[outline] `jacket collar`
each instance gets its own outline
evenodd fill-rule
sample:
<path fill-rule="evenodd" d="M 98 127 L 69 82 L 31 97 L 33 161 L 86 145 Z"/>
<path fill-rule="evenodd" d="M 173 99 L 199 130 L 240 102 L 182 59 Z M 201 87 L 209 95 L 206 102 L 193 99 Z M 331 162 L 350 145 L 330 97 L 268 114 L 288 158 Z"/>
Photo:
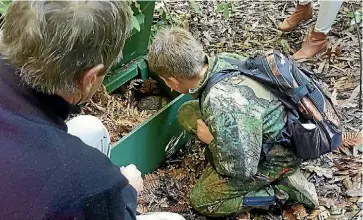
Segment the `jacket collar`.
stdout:
<path fill-rule="evenodd" d="M 72 109 L 72 105 L 59 96 L 55 95 L 50 95 L 39 92 L 22 83 L 19 76 L 20 72 L 7 63 L 3 58 L 0 58 L 0 110 L 3 110 L 13 115 L 22 117 L 32 121 L 49 124 L 57 127 L 67 132 L 67 128 L 65 121 L 70 115 Z"/>
<path fill-rule="evenodd" d="M 208 69 L 204 75 L 202 80 L 200 81 L 199 85 L 195 88 L 189 90 L 189 94 L 191 94 L 194 98 L 198 98 L 200 94 L 203 90 L 206 85 L 207 82 L 211 75 L 212 75 L 215 64 L 215 57 L 212 57 L 206 56 L 206 58 L 208 65 Z"/>

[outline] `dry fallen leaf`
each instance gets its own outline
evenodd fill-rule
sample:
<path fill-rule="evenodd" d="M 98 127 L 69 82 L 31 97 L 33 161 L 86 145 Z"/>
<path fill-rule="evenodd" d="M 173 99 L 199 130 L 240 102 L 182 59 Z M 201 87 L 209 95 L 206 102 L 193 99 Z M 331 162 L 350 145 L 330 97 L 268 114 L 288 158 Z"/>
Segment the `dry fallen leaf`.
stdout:
<path fill-rule="evenodd" d="M 354 147 L 362 144 L 362 133 L 360 132 L 344 132 L 343 134 L 343 138 L 342 143 L 340 147 L 343 148 L 352 148 Z"/>
<path fill-rule="evenodd" d="M 333 177 L 333 172 L 331 168 L 326 168 L 311 165 L 307 166 L 304 168 L 310 172 L 314 172 L 319 176 L 324 176 L 330 179 Z"/>
<path fill-rule="evenodd" d="M 305 208 L 302 204 L 294 204 L 290 206 L 287 206 L 289 207 L 283 209 L 283 211 L 282 216 L 284 220 L 301 220 L 307 218 L 308 215 Z"/>
<path fill-rule="evenodd" d="M 321 210 L 318 208 L 311 210 L 308 215 L 307 219 L 310 220 L 314 220 L 318 219 L 319 215 Z"/>
<path fill-rule="evenodd" d="M 144 110 L 140 111 L 134 106 L 138 104 L 136 100 L 134 100 L 133 93 L 137 92 L 144 95 L 150 95 L 147 97 L 155 97 L 153 100 L 148 100 L 149 105 L 156 105 L 151 107 L 155 109 L 160 109 L 164 100 L 159 96 L 150 96 L 159 92 L 158 86 L 156 81 L 150 79 L 148 80 L 134 79 L 128 85 L 121 87 L 122 93 L 118 93 L 110 95 L 107 92 L 105 87 L 103 86 L 98 90 L 91 100 L 87 103 L 83 109 L 83 114 L 87 114 L 96 116 L 100 118 L 107 128 L 110 134 L 111 142 L 114 143 L 130 132 L 156 112 L 155 110 Z"/>
<path fill-rule="evenodd" d="M 358 97 L 360 90 L 360 86 L 357 86 L 352 92 L 349 98 L 344 100 L 339 100 L 338 103 L 340 105 L 345 105 L 350 103 L 354 103 L 353 102 L 356 97 Z"/>

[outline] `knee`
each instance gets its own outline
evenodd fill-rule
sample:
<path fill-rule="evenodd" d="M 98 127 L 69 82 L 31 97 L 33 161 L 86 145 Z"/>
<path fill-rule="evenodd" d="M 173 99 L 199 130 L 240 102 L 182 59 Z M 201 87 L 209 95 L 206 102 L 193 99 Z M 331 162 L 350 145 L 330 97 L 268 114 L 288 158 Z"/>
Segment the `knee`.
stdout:
<path fill-rule="evenodd" d="M 169 212 L 150 212 L 152 213 L 147 213 L 143 215 L 140 215 L 135 218 L 138 220 L 184 220 L 186 219 L 182 216 L 178 214 Z"/>
<path fill-rule="evenodd" d="M 185 218 L 179 214 L 175 213 L 168 212 L 164 212 L 162 216 L 164 218 L 160 218 L 160 220 L 185 220 Z"/>
<path fill-rule="evenodd" d="M 206 197 L 205 192 L 201 187 L 201 186 L 196 185 L 191 191 L 189 197 L 191 207 L 197 211 L 198 212 L 205 215 L 210 216 L 211 213 L 207 212 L 206 206 L 207 207 L 208 205 L 206 204 L 205 197 Z"/>
<path fill-rule="evenodd" d="M 81 115 L 74 118 L 67 122 L 68 132 L 70 134 L 78 137 L 84 142 L 87 144 L 92 146 L 94 141 L 97 140 L 104 138 L 109 139 L 110 137 L 106 127 L 104 125 L 100 119 L 94 116 L 88 115 Z"/>
<path fill-rule="evenodd" d="M 71 119 L 71 120 L 67 122 L 68 130 L 68 132 L 72 134 L 73 132 L 77 133 L 77 131 L 87 131 L 87 133 L 91 133 L 98 134 L 107 131 L 106 127 L 104 125 L 99 118 L 89 115 L 81 115 Z"/>
<path fill-rule="evenodd" d="M 195 187 L 191 190 L 189 198 L 190 202 L 190 204 L 193 208 L 197 210 L 198 204 L 197 194 L 196 191 L 196 187 Z"/>
<path fill-rule="evenodd" d="M 242 196 L 238 196 L 236 192 L 228 191 L 230 190 L 222 186 L 223 187 L 214 187 L 197 183 L 197 184 L 192 190 L 190 194 L 190 204 L 195 210 L 203 215 L 210 217 L 225 217 L 233 215 L 241 211 L 241 206 L 243 198 Z"/>

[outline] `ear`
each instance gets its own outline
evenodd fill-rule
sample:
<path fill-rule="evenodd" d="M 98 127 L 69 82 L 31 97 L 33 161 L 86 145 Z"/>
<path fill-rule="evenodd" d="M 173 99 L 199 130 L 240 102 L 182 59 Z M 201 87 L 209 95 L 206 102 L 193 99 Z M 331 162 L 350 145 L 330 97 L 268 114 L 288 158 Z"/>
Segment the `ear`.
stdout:
<path fill-rule="evenodd" d="M 93 68 L 86 70 L 82 75 L 80 81 L 80 86 L 82 94 L 87 94 L 92 87 L 92 85 L 96 82 L 97 78 L 104 69 L 104 65 L 102 64 L 98 64 L 98 65 L 93 67 Z"/>
<path fill-rule="evenodd" d="M 180 85 L 180 81 L 174 77 L 169 77 L 168 80 L 169 81 L 175 86 L 178 87 Z"/>

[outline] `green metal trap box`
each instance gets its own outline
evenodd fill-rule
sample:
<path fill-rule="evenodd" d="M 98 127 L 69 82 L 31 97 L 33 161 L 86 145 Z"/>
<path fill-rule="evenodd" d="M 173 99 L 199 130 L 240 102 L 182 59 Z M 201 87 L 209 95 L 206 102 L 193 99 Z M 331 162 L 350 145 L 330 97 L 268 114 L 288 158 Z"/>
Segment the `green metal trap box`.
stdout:
<path fill-rule="evenodd" d="M 192 97 L 188 95 L 181 95 L 171 92 L 163 82 L 153 73 L 149 73 L 145 59 L 141 57 L 128 65 L 128 67 L 118 74 L 107 78 L 104 83 L 108 91 L 111 92 L 130 80 L 136 77 L 140 77 L 144 79 L 152 78 L 158 81 L 160 88 L 164 95 L 174 98 L 170 103 L 161 109 L 155 114 L 138 126 L 132 131 L 117 142 L 113 147 L 111 151 L 111 159 L 114 164 L 121 166 L 131 164 L 135 164 L 143 174 L 151 172 L 157 169 L 166 159 L 168 152 L 181 148 L 189 140 L 190 136 L 186 134 L 178 123 L 176 117 L 177 112 L 180 106 L 186 101 L 191 99 Z"/>

